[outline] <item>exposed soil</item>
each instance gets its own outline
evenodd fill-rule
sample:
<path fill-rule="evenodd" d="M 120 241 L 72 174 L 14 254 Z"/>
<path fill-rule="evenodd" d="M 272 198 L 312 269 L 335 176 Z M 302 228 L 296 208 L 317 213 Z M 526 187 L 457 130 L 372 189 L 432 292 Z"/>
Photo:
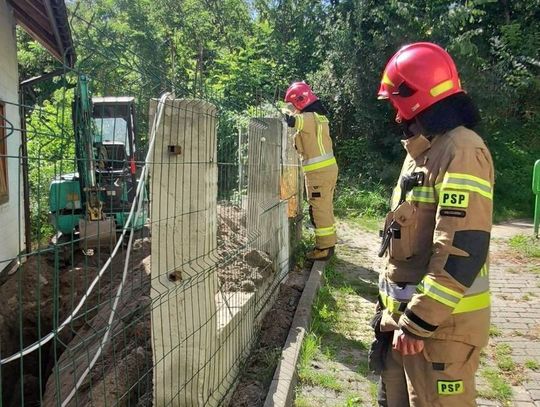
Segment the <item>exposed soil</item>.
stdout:
<path fill-rule="evenodd" d="M 247 247 L 248 239 L 246 225 L 246 215 L 244 211 L 236 206 L 218 205 L 218 255 L 220 259 L 220 265 L 218 273 L 220 285 L 220 289 L 225 292 L 237 291 L 254 292 L 272 273 L 272 261 L 266 253 Z"/>
<path fill-rule="evenodd" d="M 95 276 L 103 259 L 98 256 L 88 258 L 76 253 L 73 259 L 74 266 L 66 269 L 59 273 L 54 273 L 54 269 L 44 256 L 33 256 L 0 286 L 0 347 L 3 359 L 30 345 L 50 332 L 57 323 L 65 318 L 74 305 L 82 296 L 88 284 Z M 46 377 L 51 373 L 54 362 L 53 354 L 64 351 L 64 345 L 73 338 L 75 332 L 86 322 L 82 319 L 74 320 L 72 325 L 59 333 L 57 341 L 52 341 L 42 346 L 40 350 L 25 356 L 23 360 L 23 376 L 21 381 L 21 364 L 19 360 L 2 365 L 2 388 L 13 390 L 2 394 L 2 405 L 17 407 L 24 405 L 39 405 L 39 396 L 45 388 L 40 388 L 38 376 Z M 106 296 L 110 287 L 110 281 L 105 277 L 100 293 L 96 292 L 89 297 L 85 307 L 87 318 L 91 318 L 95 313 L 94 309 L 99 300 L 99 295 Z M 22 400 L 21 385 L 24 396 L 24 404 Z M 58 308 L 58 313 L 53 312 Z M 46 385 L 44 380 L 42 386 Z"/>
<path fill-rule="evenodd" d="M 137 233 L 132 252 L 127 277 L 112 327 L 111 338 L 105 345 L 102 355 L 78 391 L 77 396 L 68 406 L 84 405 L 97 406 L 111 405 L 119 396 L 126 395 L 117 406 L 152 406 L 152 362 L 150 310 L 150 232 L 146 228 Z M 58 334 L 57 338 L 24 358 L 22 379 L 20 361 L 14 361 L 1 366 L 2 389 L 14 389 L 1 395 L 0 405 L 8 407 L 35 406 L 56 406 L 59 399 L 64 399 L 88 366 L 98 347 L 107 328 L 112 302 L 122 278 L 125 261 L 124 253 L 118 253 L 75 320 Z M 13 354 L 43 337 L 68 316 L 108 257 L 107 252 L 87 256 L 77 250 L 70 259 L 73 266 L 62 267 L 56 274 L 53 264 L 43 256 L 33 256 L 0 286 L 0 352 L 3 358 Z M 244 212 L 237 207 L 219 205 L 218 210 L 218 274 L 221 291 L 255 291 L 272 273 L 272 262 L 265 253 L 246 247 L 247 237 Z"/>
<path fill-rule="evenodd" d="M 144 395 L 152 392 L 152 362 L 150 308 L 150 250 L 151 242 L 147 236 L 136 241 L 132 251 L 127 278 L 111 328 L 110 339 L 105 343 L 102 354 L 74 398 L 67 406 L 72 407 L 83 405 L 102 406 L 113 404 L 119 396 L 127 394 L 117 406 L 137 405 L 140 398 L 145 399 Z M 112 303 L 110 299 L 114 297 L 117 288 L 121 283 L 124 264 L 124 256 L 117 256 L 110 267 L 114 271 L 107 288 L 101 286 L 102 299 L 93 318 L 85 318 L 85 324 L 77 331 L 53 369 L 53 373 L 47 382 L 42 405 L 46 407 L 56 406 L 58 400 L 65 400 L 79 378 L 87 368 L 106 332 Z M 141 372 L 147 373 L 142 377 Z"/>
<path fill-rule="evenodd" d="M 266 314 L 263 320 L 260 334 L 253 350 L 247 361 L 241 377 L 230 402 L 229 407 L 258 407 L 263 406 L 274 372 L 280 358 L 282 348 L 286 340 L 299 301 L 310 271 L 308 267 L 304 269 L 295 269 L 280 287 L 278 296 L 274 305 Z"/>

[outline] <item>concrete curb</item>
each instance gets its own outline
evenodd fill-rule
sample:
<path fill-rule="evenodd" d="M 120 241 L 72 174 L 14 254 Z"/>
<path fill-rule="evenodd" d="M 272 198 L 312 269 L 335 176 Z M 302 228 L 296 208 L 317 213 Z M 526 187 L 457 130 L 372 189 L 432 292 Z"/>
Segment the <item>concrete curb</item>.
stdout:
<path fill-rule="evenodd" d="M 304 337 L 308 329 L 311 318 L 312 305 L 321 283 L 321 278 L 326 262 L 316 261 L 313 265 L 311 271 L 310 276 L 305 286 L 297 307 L 286 342 L 283 349 L 280 361 L 277 367 L 265 401 L 264 407 L 291 407 L 294 399 L 294 390 L 297 379 L 296 367 Z"/>

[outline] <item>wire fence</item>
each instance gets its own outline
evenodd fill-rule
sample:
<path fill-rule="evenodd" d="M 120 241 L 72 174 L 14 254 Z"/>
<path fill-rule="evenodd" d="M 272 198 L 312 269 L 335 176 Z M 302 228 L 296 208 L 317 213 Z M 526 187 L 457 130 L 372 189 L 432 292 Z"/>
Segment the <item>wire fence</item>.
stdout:
<path fill-rule="evenodd" d="M 271 105 L 254 107 L 248 113 L 231 112 L 224 100 L 193 83 L 167 81 L 163 71 L 149 76 L 155 80 L 132 80 L 148 76 L 145 66 L 125 67 L 119 45 L 113 42 L 94 51 L 110 58 L 108 68 L 125 72 L 125 84 L 100 72 L 85 72 L 84 62 L 75 70 L 64 69 L 56 78 L 33 84 L 21 89 L 21 100 L 0 100 L 0 200 L 2 232 L 0 247 L 0 406 L 220 406 L 228 403 L 241 369 L 255 340 L 264 312 L 271 306 L 281 282 L 287 276 L 299 238 L 302 192 L 298 161 L 285 125 Z M 71 24 L 86 24 L 85 37 L 106 35 L 74 12 Z M 161 92 L 167 87 L 177 94 Z M 87 46 L 81 39 L 76 46 Z"/>

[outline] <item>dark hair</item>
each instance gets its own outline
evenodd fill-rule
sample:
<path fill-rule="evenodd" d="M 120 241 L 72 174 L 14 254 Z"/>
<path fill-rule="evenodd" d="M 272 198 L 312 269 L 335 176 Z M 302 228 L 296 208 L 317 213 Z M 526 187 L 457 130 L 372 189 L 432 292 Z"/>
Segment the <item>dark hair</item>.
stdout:
<path fill-rule="evenodd" d="M 302 113 L 313 112 L 323 115 L 329 114 L 327 110 L 320 100 L 316 100 L 316 101 L 305 107 L 302 111 Z"/>
<path fill-rule="evenodd" d="M 465 93 L 458 93 L 442 100 L 417 115 L 417 119 L 427 136 L 445 133 L 459 126 L 463 126 L 472 129 L 480 122 L 481 118 L 478 109 L 469 95 Z"/>

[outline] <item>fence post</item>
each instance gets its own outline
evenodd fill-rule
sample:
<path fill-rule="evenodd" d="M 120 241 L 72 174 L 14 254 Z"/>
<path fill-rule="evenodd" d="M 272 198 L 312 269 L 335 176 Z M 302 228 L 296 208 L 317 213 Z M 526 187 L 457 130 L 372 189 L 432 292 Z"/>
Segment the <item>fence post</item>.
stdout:
<path fill-rule="evenodd" d="M 534 223 L 534 235 L 537 239 L 539 236 L 540 214 L 540 160 L 537 160 L 535 164 L 533 169 L 533 173 L 532 190 L 535 195 L 535 202 Z"/>
<path fill-rule="evenodd" d="M 214 390 L 210 361 L 215 349 L 217 336 L 215 295 L 217 291 L 216 258 L 217 238 L 217 186 L 216 107 L 206 101 L 178 99 L 167 101 L 157 132 L 150 175 L 152 238 L 151 244 L 152 310 L 152 338 L 154 361 L 154 406 L 210 406 L 208 401 Z M 149 124 L 156 113 L 157 101 L 151 100 Z"/>

